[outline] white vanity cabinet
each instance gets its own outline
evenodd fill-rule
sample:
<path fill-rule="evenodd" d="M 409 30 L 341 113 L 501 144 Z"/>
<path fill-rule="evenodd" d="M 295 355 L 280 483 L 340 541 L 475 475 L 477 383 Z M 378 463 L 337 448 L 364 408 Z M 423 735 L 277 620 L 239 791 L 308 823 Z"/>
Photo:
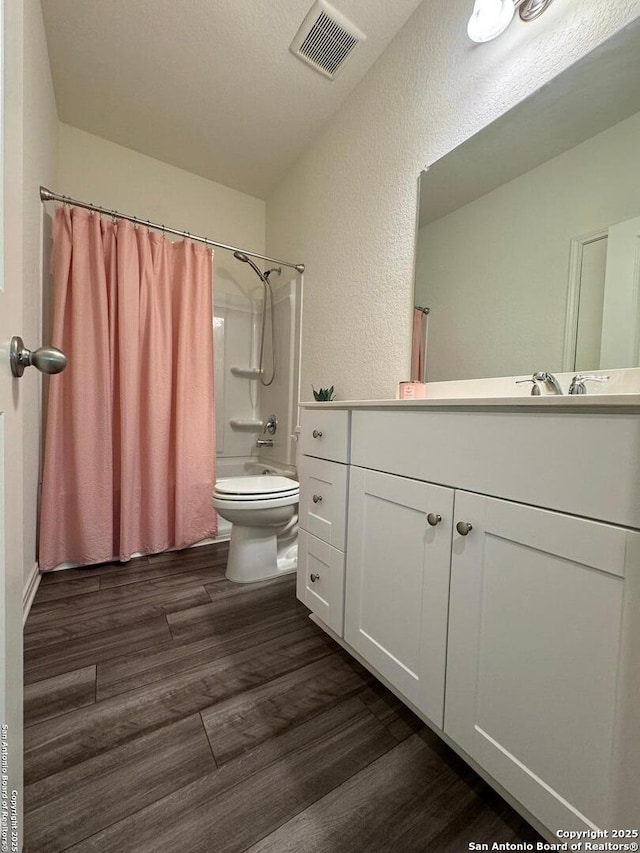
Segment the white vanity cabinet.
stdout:
<path fill-rule="evenodd" d="M 343 637 L 346 527 L 349 444 L 349 413 L 344 411 L 327 411 L 315 410 L 302 412 L 300 436 L 300 453 L 298 462 L 300 487 L 298 552 L 297 597 L 329 628 L 339 637 Z"/>
<path fill-rule="evenodd" d="M 345 640 L 399 691 L 441 729 L 443 724 L 451 536 L 453 512 L 453 490 L 353 466 L 350 473 L 349 508 L 350 513 L 345 608 Z"/>
<path fill-rule="evenodd" d="M 344 580 L 344 631 L 332 628 L 344 645 L 403 698 L 551 839 L 558 830 L 636 829 L 640 820 L 640 531 L 640 421 L 636 411 L 580 410 L 563 401 L 556 411 L 457 407 L 449 401 L 438 408 L 354 404 L 350 415 L 346 553 Z M 308 534 L 304 533 L 298 595 L 313 608 L 303 580 Z M 331 563 L 332 545 L 325 543 L 314 565 Z M 329 614 L 314 610 L 329 628 L 339 606 L 333 599 Z M 312 477 L 315 463 L 301 456 L 301 480 L 307 464 Z"/>

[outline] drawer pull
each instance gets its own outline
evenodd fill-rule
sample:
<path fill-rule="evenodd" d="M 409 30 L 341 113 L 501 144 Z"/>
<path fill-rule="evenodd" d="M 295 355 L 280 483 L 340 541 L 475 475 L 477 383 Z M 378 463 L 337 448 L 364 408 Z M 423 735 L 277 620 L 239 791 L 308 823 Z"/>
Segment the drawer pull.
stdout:
<path fill-rule="evenodd" d="M 443 520 L 440 514 L 430 513 L 427 516 L 427 521 L 430 526 L 434 527 Z"/>
<path fill-rule="evenodd" d="M 311 573 L 310 575 L 310 579 L 312 583 L 315 583 L 320 578 L 319 574 L 315 573 Z"/>
<path fill-rule="evenodd" d="M 466 536 L 473 529 L 472 524 L 465 522 L 461 521 L 456 524 L 456 529 L 458 533 L 462 536 Z"/>
<path fill-rule="evenodd" d="M 316 504 L 322 501 L 323 499 L 324 498 L 320 495 L 314 494 L 312 500 L 313 498 L 313 502 Z"/>
<path fill-rule="evenodd" d="M 312 434 L 314 439 L 322 438 L 323 432 L 316 429 L 314 429 Z"/>

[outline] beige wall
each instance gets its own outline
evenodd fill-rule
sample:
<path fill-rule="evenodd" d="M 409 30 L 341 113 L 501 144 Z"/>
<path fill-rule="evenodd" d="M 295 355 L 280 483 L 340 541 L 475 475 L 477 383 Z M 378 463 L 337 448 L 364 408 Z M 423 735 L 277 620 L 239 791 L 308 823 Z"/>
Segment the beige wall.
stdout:
<path fill-rule="evenodd" d="M 24 0 L 23 105 L 23 236 L 24 300 L 22 329 L 18 330 L 28 347 L 35 348 L 44 343 L 42 328 L 42 297 L 43 281 L 48 272 L 47 239 L 50 220 L 39 199 L 39 186 L 43 184 L 57 188 L 57 148 L 58 126 L 55 97 L 51 77 L 40 4 L 39 0 Z M 23 566 L 25 585 L 29 581 L 35 566 L 38 487 L 41 431 L 41 378 L 35 369 L 30 369 L 20 381 L 25 414 L 23 427 L 24 457 Z"/>
<path fill-rule="evenodd" d="M 171 227 L 228 244 L 263 253 L 265 245 L 265 201 L 203 178 L 67 125 L 59 124 L 59 190 L 66 195 L 161 223 Z M 255 274 L 225 250 L 217 249 L 214 256 L 214 289 L 248 292 L 255 287 Z"/>
<path fill-rule="evenodd" d="M 640 114 L 637 114 L 445 217 L 421 229 L 418 242 L 416 302 L 431 308 L 427 360 L 428 381 L 467 379 L 531 373 L 534 369 L 562 370 L 563 348 L 571 240 L 640 214 Z"/>
<path fill-rule="evenodd" d="M 311 399 L 311 387 L 335 384 L 340 399 L 394 397 L 398 381 L 408 378 L 417 180 L 420 170 L 449 151 L 640 14 L 640 0 L 611 3 L 589 0 L 579 3 L 555 2 L 540 20 L 527 26 L 517 21 L 496 41 L 478 46 L 467 41 L 466 26 L 472 4 L 469 0 L 425 0 L 331 121 L 326 130 L 286 176 L 267 201 L 267 248 L 271 255 L 297 258 L 306 263 L 303 330 L 302 399 Z"/>

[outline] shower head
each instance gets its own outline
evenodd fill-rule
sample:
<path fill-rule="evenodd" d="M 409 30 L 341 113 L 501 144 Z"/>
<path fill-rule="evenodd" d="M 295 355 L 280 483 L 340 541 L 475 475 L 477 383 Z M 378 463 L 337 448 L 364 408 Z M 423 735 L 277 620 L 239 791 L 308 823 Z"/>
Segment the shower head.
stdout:
<path fill-rule="evenodd" d="M 234 252 L 234 257 L 238 260 L 242 262 L 247 263 L 251 266 L 261 280 L 264 282 L 265 279 L 263 274 L 253 260 L 241 251 Z"/>

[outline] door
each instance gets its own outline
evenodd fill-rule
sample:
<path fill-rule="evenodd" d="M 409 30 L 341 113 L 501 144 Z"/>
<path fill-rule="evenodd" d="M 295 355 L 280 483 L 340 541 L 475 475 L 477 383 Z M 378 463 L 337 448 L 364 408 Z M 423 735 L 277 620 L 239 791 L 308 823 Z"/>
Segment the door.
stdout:
<path fill-rule="evenodd" d="M 19 816 L 22 811 L 22 595 L 23 575 L 22 544 L 23 472 L 22 455 L 20 381 L 11 377 L 8 354 L 11 335 L 20 334 L 22 319 L 22 218 L 22 164 L 21 145 L 22 123 L 22 14 L 21 3 L 4 3 L 0 19 L 2 54 L 0 113 L 2 164 L 0 171 L 0 218 L 2 225 L 0 272 L 0 714 L 2 753 L 7 748 L 9 812 L 8 819 L 8 850 L 19 849 L 12 833 L 19 831 Z M 17 804 L 13 806 L 12 791 L 17 791 Z M 17 811 L 18 828 L 13 820 Z"/>
<path fill-rule="evenodd" d="M 640 365 L 640 216 L 610 227 L 608 232 L 600 362 L 600 369 L 626 367 L 636 367 Z"/>
<path fill-rule="evenodd" d="M 453 490 L 361 468 L 351 467 L 350 476 L 345 615 L 345 640 L 385 678 L 436 725 L 442 728 L 443 714 Z M 426 518 L 430 513 L 433 527 Z"/>
<path fill-rule="evenodd" d="M 607 826 L 616 694 L 620 658 L 623 593 L 629 538 L 640 534 L 606 524 L 458 491 L 455 500 L 455 521 L 472 524 L 471 532 L 462 537 L 454 527 L 445 716 L 444 731 L 549 829 L 584 829 Z"/>

